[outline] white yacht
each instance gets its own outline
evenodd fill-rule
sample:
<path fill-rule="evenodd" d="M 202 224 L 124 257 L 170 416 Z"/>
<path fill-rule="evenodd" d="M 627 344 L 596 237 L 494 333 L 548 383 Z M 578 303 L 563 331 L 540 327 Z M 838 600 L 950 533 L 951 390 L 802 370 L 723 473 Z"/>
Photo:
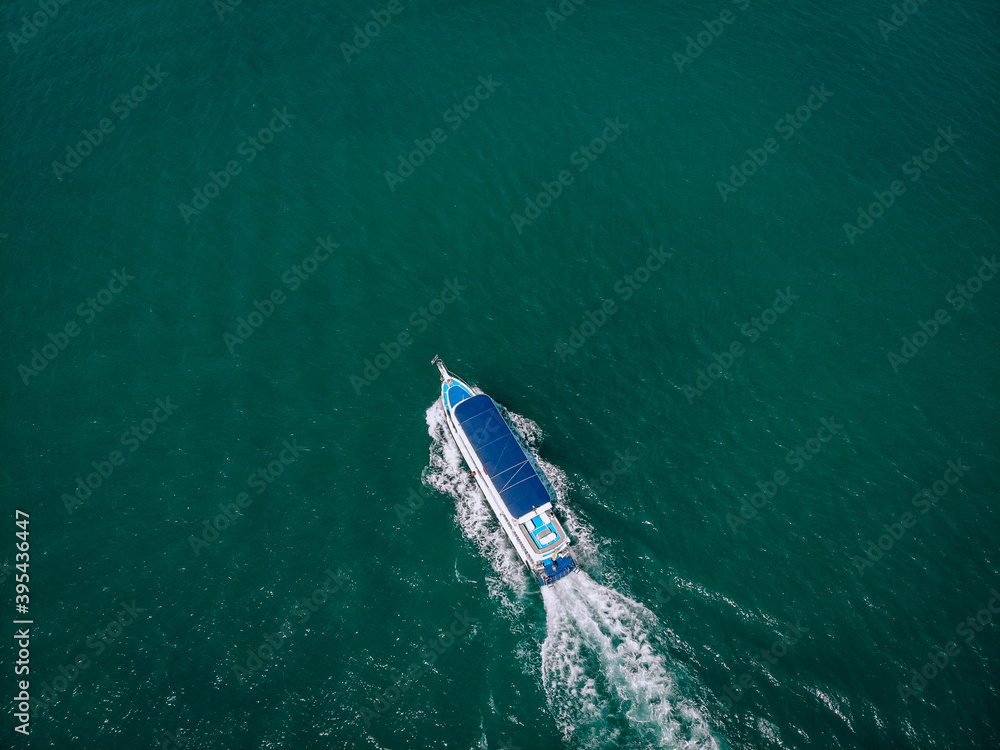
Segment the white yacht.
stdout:
<path fill-rule="evenodd" d="M 577 567 L 568 552 L 570 540 L 554 512 L 555 492 L 521 434 L 502 408 L 487 395 L 450 374 L 438 356 L 431 363 L 437 365 L 442 378 L 442 399 L 449 429 L 482 492 L 519 556 L 542 585 L 549 585 L 571 573 Z"/>

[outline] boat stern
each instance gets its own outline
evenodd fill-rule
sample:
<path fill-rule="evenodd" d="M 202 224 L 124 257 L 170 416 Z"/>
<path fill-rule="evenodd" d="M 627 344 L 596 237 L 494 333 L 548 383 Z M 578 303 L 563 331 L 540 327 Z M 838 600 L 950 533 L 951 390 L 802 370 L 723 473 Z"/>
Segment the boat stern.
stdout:
<path fill-rule="evenodd" d="M 571 556 L 567 554 L 544 560 L 541 571 L 535 571 L 536 576 L 541 585 L 550 585 L 565 577 L 575 570 L 577 566 Z"/>

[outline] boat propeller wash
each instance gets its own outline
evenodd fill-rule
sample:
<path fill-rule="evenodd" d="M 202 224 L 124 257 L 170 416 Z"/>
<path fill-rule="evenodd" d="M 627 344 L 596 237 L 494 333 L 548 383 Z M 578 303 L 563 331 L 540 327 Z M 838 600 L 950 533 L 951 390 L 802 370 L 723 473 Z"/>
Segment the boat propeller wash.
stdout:
<path fill-rule="evenodd" d="M 514 632 L 525 638 L 515 650 L 526 674 L 537 676 L 555 722 L 568 746 L 578 750 L 685 748 L 692 750 L 722 750 L 728 746 L 713 734 L 708 717 L 712 700 L 685 664 L 671 655 L 671 633 L 648 607 L 593 579 L 576 564 L 580 560 L 607 574 L 608 566 L 589 526 L 566 499 L 569 485 L 564 472 L 534 455 L 540 431 L 530 419 L 508 412 L 481 391 L 458 379 L 435 357 L 442 379 L 441 397 L 427 410 L 427 423 L 433 444 L 423 483 L 456 499 L 456 522 L 491 564 L 484 583 Z M 540 593 L 546 616 L 543 628 L 531 633 L 529 609 Z M 542 586 L 534 587 L 523 573 L 522 562 Z M 456 561 L 455 578 L 464 583 L 478 583 L 462 575 Z M 552 506 L 559 505 L 560 521 Z"/>

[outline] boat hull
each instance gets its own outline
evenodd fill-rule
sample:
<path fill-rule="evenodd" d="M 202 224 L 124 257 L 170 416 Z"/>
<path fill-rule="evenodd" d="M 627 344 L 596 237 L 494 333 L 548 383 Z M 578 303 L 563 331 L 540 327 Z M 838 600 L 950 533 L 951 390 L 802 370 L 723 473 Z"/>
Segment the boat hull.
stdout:
<path fill-rule="evenodd" d="M 516 552 L 541 585 L 548 585 L 570 574 L 577 566 L 567 551 L 571 541 L 553 511 L 554 492 L 516 427 L 500 413 L 495 401 L 451 375 L 439 364 L 442 375 L 442 397 L 448 430 L 458 447 L 478 486 Z"/>

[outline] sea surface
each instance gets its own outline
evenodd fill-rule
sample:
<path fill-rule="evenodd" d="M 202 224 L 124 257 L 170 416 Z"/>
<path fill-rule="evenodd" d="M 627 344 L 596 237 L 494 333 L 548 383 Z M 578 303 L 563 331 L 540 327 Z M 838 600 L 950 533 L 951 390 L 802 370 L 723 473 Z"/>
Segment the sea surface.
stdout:
<path fill-rule="evenodd" d="M 0 253 L 2 374 L 0 745 L 6 748 L 325 748 L 507 750 L 690 748 L 995 748 L 1000 746 L 1000 476 L 998 420 L 1000 11 L 993 0 L 886 2 L 745 0 L 713 2 L 353 0 L 338 2 L 11 0 L 0 10 Z M 541 592 L 511 551 L 445 432 L 433 355 L 511 410 L 554 484 L 582 571 Z M 30 681 L 29 736 L 19 733 L 18 679 Z M 30 628 L 26 660 L 13 635 Z"/>

